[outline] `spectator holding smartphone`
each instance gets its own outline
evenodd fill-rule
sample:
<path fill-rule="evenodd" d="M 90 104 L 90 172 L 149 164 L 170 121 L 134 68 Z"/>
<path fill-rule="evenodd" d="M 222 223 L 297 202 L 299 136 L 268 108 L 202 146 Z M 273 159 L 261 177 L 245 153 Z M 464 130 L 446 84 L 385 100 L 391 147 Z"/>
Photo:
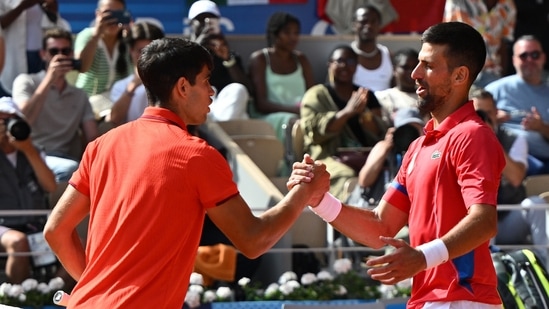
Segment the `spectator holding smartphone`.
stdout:
<path fill-rule="evenodd" d="M 128 45 L 123 40 L 122 30 L 129 26 L 120 22 L 118 17 L 124 15 L 117 12 L 126 10 L 126 5 L 124 0 L 100 0 L 96 11 L 95 26 L 83 29 L 77 36 L 75 42 L 75 52 L 76 58 L 81 60 L 82 66 L 76 81 L 76 86 L 84 90 L 89 96 L 95 114 L 98 119 L 103 116 L 102 112 L 109 110 L 112 104 L 109 98 L 109 92 L 114 82 L 123 79 L 132 73 L 132 67 Z"/>
<path fill-rule="evenodd" d="M 88 98 L 85 92 L 67 83 L 66 74 L 73 69 L 72 33 L 58 28 L 45 31 L 42 49 L 40 53 L 47 69 L 35 74 L 20 74 L 14 82 L 13 93 L 13 99 L 19 106 L 33 129 L 31 135 L 34 141 L 46 150 L 46 164 L 53 170 L 57 181 L 67 181 L 78 166 L 78 161 L 81 153 L 72 153 L 72 143 L 80 128 L 87 143 L 97 137 L 97 127 Z"/>

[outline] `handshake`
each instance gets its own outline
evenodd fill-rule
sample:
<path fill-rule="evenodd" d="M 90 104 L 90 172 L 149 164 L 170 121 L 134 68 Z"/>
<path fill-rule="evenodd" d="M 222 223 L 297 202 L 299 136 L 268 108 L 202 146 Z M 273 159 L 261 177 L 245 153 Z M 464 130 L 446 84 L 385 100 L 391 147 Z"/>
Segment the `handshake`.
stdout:
<path fill-rule="evenodd" d="M 290 190 L 296 186 L 300 185 L 298 190 L 306 190 L 306 195 L 309 196 L 308 205 L 314 207 L 318 206 L 330 188 L 330 175 L 326 169 L 326 165 L 320 161 L 314 161 L 309 154 L 305 154 L 302 162 L 294 162 L 292 169 L 292 172 L 287 183 L 287 188 Z"/>

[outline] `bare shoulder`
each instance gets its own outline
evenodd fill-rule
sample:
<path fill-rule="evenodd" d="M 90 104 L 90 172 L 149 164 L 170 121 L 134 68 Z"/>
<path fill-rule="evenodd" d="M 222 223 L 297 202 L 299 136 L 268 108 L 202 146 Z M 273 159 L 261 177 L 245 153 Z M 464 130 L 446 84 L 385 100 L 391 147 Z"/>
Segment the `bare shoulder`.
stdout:
<path fill-rule="evenodd" d="M 250 57 L 250 61 L 265 61 L 265 56 L 262 48 L 251 53 Z"/>

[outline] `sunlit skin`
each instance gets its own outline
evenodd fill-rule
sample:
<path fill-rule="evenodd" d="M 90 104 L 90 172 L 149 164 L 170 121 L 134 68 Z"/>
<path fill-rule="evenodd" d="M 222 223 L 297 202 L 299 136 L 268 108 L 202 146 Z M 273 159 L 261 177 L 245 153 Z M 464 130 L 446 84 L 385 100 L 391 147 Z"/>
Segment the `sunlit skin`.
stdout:
<path fill-rule="evenodd" d="M 123 10 L 125 9 L 124 5 L 120 2 L 116 0 L 103 0 L 101 4 L 96 11 L 96 22 L 99 21 L 100 27 L 104 36 L 109 37 L 116 36 L 121 29 L 121 27 L 111 15 L 109 11 L 119 10 Z"/>
<path fill-rule="evenodd" d="M 182 118 L 187 125 L 198 125 L 204 123 L 210 110 L 209 106 L 212 102 L 211 97 L 214 95 L 214 91 L 209 81 L 211 72 L 206 65 L 196 77 L 194 85 L 191 85 L 189 81 L 183 78 L 184 80 L 185 94 L 188 98 L 185 102 L 186 106 L 180 109 L 182 113 Z"/>
<path fill-rule="evenodd" d="M 344 49 L 338 49 L 333 52 L 328 68 L 328 72 L 329 76 L 333 77 L 334 82 L 352 83 L 354 73 L 355 73 L 357 65 L 357 61 L 356 57 L 351 56 L 350 52 Z"/>
<path fill-rule="evenodd" d="M 356 18 L 354 29 L 357 34 L 359 39 L 359 43 L 372 41 L 375 43 L 377 37 L 379 33 L 381 21 L 380 17 L 377 12 L 373 11 L 368 8 L 359 8 L 356 12 L 355 18 Z"/>
<path fill-rule="evenodd" d="M 532 40 L 518 40 L 513 47 L 513 63 L 518 75 L 524 79 L 528 83 L 534 85 L 540 85 L 543 81 L 542 75 L 544 66 L 546 60 L 546 56 L 539 42 Z M 531 53 L 535 51 L 540 52 L 540 57 L 536 60 L 531 57 L 527 57 L 524 61 L 518 56 L 524 53 Z"/>
<path fill-rule="evenodd" d="M 430 113 L 434 112 L 444 104 L 452 92 L 451 80 L 449 76 L 453 73 L 449 70 L 447 62 L 444 54 L 447 47 L 438 46 L 427 43 L 424 43 L 418 57 L 419 63 L 412 72 L 411 77 L 415 80 L 417 87 L 416 92 L 418 96 L 418 107 L 422 113 Z"/>

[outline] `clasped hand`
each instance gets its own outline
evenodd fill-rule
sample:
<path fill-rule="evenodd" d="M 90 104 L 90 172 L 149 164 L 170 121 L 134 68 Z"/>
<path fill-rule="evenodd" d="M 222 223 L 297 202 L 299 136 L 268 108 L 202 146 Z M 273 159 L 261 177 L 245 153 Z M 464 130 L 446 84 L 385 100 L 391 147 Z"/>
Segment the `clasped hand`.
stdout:
<path fill-rule="evenodd" d="M 314 161 L 309 154 L 305 154 L 302 162 L 295 162 L 292 168 L 292 172 L 287 183 L 288 190 L 290 190 L 297 185 L 302 184 L 306 184 L 312 186 L 308 204 L 314 207 L 318 205 L 322 199 L 325 193 L 329 191 L 330 179 L 330 175 L 326 170 L 325 164 L 320 161 Z"/>

